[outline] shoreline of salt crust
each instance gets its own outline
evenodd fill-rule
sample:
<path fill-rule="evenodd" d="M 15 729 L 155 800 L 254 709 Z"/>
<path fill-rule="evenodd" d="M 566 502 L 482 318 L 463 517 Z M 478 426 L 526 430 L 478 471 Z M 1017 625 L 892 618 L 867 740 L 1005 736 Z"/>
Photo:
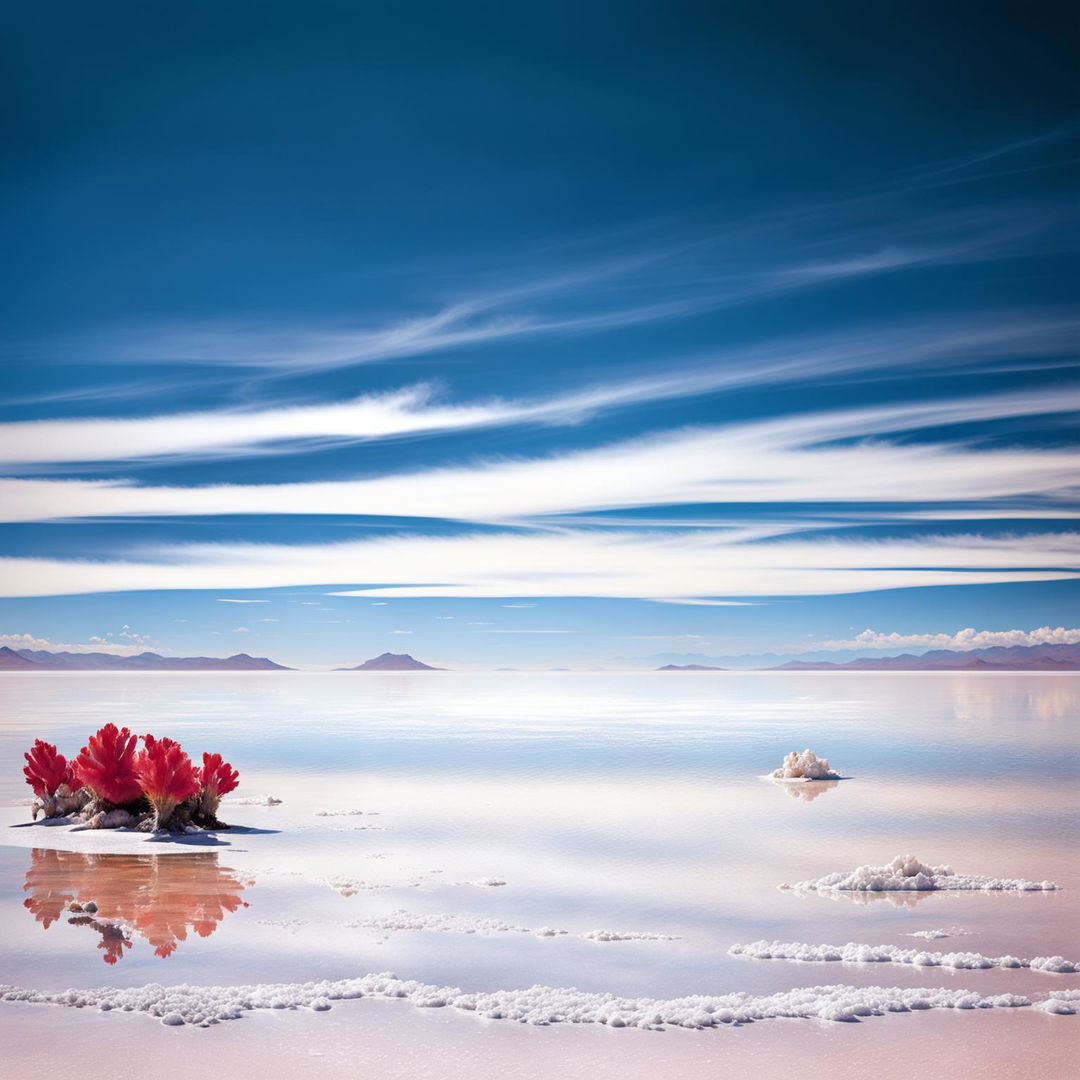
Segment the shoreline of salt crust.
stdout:
<path fill-rule="evenodd" d="M 911 855 L 898 855 L 889 863 L 883 866 L 863 865 L 851 871 L 838 871 L 820 878 L 779 886 L 782 890 L 832 892 L 939 891 L 944 890 L 967 891 L 1056 891 L 1060 887 L 1052 881 L 1035 882 L 1023 879 L 995 878 L 957 873 L 946 865 L 926 865 Z"/>
<path fill-rule="evenodd" d="M 943 967 L 961 970 L 982 970 L 991 968 L 1026 969 L 1052 974 L 1072 974 L 1080 972 L 1080 961 L 1070 961 L 1060 956 L 1038 956 L 1031 959 L 1022 959 L 1010 955 L 991 957 L 972 952 L 957 952 L 943 953 L 885 945 L 867 945 L 852 943 L 844 945 L 814 945 L 801 942 L 758 941 L 752 943 L 732 945 L 728 954 L 763 960 L 772 959 L 805 962 L 892 963 L 922 967 Z"/>
<path fill-rule="evenodd" d="M 346 980 L 225 987 L 162 986 L 158 983 L 129 989 L 103 987 L 52 993 L 10 985 L 0 985 L 0 1001 L 145 1013 L 170 1026 L 193 1025 L 206 1027 L 256 1009 L 296 1009 L 329 1010 L 332 1002 L 367 997 L 399 999 L 421 1008 L 452 1008 L 482 1017 L 545 1026 L 557 1023 L 595 1023 L 617 1028 L 632 1027 L 659 1030 L 669 1026 L 696 1029 L 736 1026 L 764 1020 L 786 1018 L 851 1022 L 892 1013 L 938 1009 L 1013 1008 L 1033 1005 L 1029 997 L 1012 994 L 986 996 L 962 989 L 830 985 L 798 988 L 768 995 L 737 993 L 720 996 L 690 996 L 672 999 L 630 998 L 569 988 L 535 986 L 525 989 L 478 993 L 399 979 L 388 972 Z M 1036 1006 L 1052 1014 L 1067 1015 L 1080 1011 L 1080 989 L 1053 992 Z"/>

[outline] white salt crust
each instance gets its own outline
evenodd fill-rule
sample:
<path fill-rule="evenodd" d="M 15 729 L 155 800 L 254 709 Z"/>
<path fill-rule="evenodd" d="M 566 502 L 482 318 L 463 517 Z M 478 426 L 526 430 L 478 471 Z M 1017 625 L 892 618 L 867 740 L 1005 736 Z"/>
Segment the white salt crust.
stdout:
<path fill-rule="evenodd" d="M 973 952 L 931 952 L 915 949 L 904 949 L 887 945 L 867 945 L 852 943 L 837 946 L 760 940 L 749 944 L 735 944 L 727 951 L 732 955 L 740 955 L 758 959 L 771 959 L 816 962 L 871 963 L 894 963 L 925 967 L 943 967 L 964 970 L 972 970 L 993 968 L 1024 969 L 1056 974 L 1072 974 L 1080 971 L 1080 961 L 1069 961 L 1060 956 L 1023 959 L 1009 955 L 992 957 Z"/>
<path fill-rule="evenodd" d="M 680 936 L 654 932 L 619 931 L 603 930 L 594 930 L 579 935 L 584 939 L 602 942 L 633 941 L 671 941 L 680 940 Z"/>
<path fill-rule="evenodd" d="M 348 928 L 361 928 L 388 931 L 417 931 L 472 934 L 509 932 L 520 933 L 530 933 L 528 928 L 497 919 L 448 914 L 421 915 L 399 910 L 383 916 L 373 916 L 345 923 Z"/>
<path fill-rule="evenodd" d="M 268 794 L 262 795 L 233 798 L 223 800 L 221 805 L 242 806 L 274 806 L 283 804 L 281 799 Z"/>
<path fill-rule="evenodd" d="M 379 816 L 379 812 L 365 811 L 358 809 L 344 809 L 342 810 L 329 810 L 317 811 L 315 816 L 320 817 L 338 817 L 361 816 Z"/>
<path fill-rule="evenodd" d="M 545 926 L 535 930 L 498 919 L 452 914 L 416 914 L 401 909 L 386 915 L 371 916 L 345 923 L 346 927 L 396 932 L 401 931 L 457 933 L 472 934 L 501 933 L 531 933 L 539 937 L 571 936 L 569 931 Z M 641 941 L 669 941 L 680 940 L 679 935 L 645 931 L 617 931 L 600 929 L 574 935 L 583 939 L 602 942 Z"/>
<path fill-rule="evenodd" d="M 996 878 L 958 874 L 946 865 L 933 866 L 924 864 L 911 855 L 900 855 L 884 866 L 861 866 L 852 871 L 843 871 L 791 885 L 781 885 L 781 889 L 792 889 L 800 891 L 924 891 L 947 890 L 985 891 L 1052 891 L 1060 888 L 1056 883 L 1049 881 L 1038 882 L 1021 879 Z"/>
<path fill-rule="evenodd" d="M 786 755 L 780 767 L 770 774 L 773 779 L 788 781 L 796 780 L 803 781 L 841 779 L 841 775 L 830 768 L 828 759 L 818 757 L 812 749 L 806 749 L 801 753 L 793 751 Z"/>
<path fill-rule="evenodd" d="M 969 936 L 972 932 L 960 927 L 953 926 L 948 928 L 930 929 L 911 932 L 904 935 L 905 936 L 927 940 L 935 940 L 957 936 Z"/>
<path fill-rule="evenodd" d="M 1074 1015 L 1080 1012 L 1080 989 L 1054 991 L 1049 994 L 1046 1000 L 1039 1002 L 1037 1007 L 1046 1012 L 1058 1015 Z"/>
<path fill-rule="evenodd" d="M 133 989 L 99 988 L 51 992 L 0 984 L 1 1001 L 141 1012 L 157 1017 L 164 1025 L 210 1025 L 256 1009 L 329 1009 L 333 1001 L 369 997 L 402 999 L 417 1007 L 450 1007 L 490 1019 L 504 1019 L 537 1025 L 560 1023 L 599 1023 L 613 1027 L 662 1028 L 666 1026 L 703 1029 L 781 1018 L 852 1021 L 888 1013 L 937 1009 L 1011 1008 L 1031 1005 L 1030 998 L 1011 994 L 984 996 L 969 990 L 934 988 L 827 986 L 802 987 L 765 996 L 737 993 L 721 996 L 691 996 L 673 999 L 627 998 L 569 988 L 535 986 L 525 989 L 478 993 L 399 979 L 388 972 L 347 980 L 226 987 L 161 986 L 157 983 Z M 1072 1007 L 1073 999 L 1054 996 L 1057 1011 Z"/>

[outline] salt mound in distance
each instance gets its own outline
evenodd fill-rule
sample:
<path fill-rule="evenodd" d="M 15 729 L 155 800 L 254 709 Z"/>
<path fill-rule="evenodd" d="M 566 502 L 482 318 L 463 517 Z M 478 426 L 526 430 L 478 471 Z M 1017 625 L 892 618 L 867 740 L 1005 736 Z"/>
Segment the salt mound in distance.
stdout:
<path fill-rule="evenodd" d="M 992 957 L 973 952 L 935 952 L 884 945 L 864 945 L 849 942 L 845 945 L 816 945 L 800 942 L 760 941 L 747 944 L 735 944 L 728 950 L 730 955 L 741 955 L 757 959 L 772 959 L 808 962 L 893 963 L 924 967 L 941 967 L 962 970 L 976 970 L 993 968 L 1026 969 L 1055 974 L 1070 974 L 1080 972 L 1080 961 L 1069 961 L 1060 956 L 1023 959 L 1009 955 Z"/>
<path fill-rule="evenodd" d="M 973 875 L 958 874 L 946 865 L 926 865 L 911 855 L 900 855 L 884 866 L 863 865 L 852 871 L 843 871 L 791 885 L 780 886 L 785 889 L 826 892 L 849 891 L 863 892 L 960 890 L 969 891 L 1054 891 L 1060 887 L 1052 881 L 1037 882 L 1020 879 L 996 878 Z"/>
<path fill-rule="evenodd" d="M 786 755 L 781 766 L 770 774 L 773 779 L 787 781 L 835 780 L 841 778 L 840 774 L 831 769 L 827 758 L 819 758 L 813 750 L 807 749 L 800 753 L 794 750 Z"/>

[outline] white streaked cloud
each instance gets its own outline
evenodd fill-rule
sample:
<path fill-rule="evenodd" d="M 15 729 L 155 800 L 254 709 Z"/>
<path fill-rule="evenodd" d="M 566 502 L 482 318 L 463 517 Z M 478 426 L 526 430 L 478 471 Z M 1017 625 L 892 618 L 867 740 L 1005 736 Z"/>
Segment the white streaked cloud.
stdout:
<path fill-rule="evenodd" d="M 1080 452 L 1075 449 L 1008 448 L 980 449 L 973 443 L 889 442 L 883 436 L 999 419 L 1068 413 L 1080 409 L 1080 388 L 1063 388 L 800 414 L 752 423 L 668 432 L 576 452 L 522 460 L 497 460 L 364 479 L 281 484 L 185 487 L 139 486 L 123 480 L 0 479 L 0 520 L 12 522 L 98 517 L 257 514 L 383 515 L 499 522 L 570 513 L 671 504 L 843 502 L 887 503 L 971 502 L 1033 496 L 1074 497 L 1080 475 Z"/>
<path fill-rule="evenodd" d="M 7 468 L 61 463 L 150 460 L 173 456 L 203 457 L 252 453 L 293 453 L 343 441 L 362 441 L 529 423 L 563 424 L 579 422 L 600 411 L 739 388 L 875 371 L 890 375 L 932 366 L 936 372 L 1035 351 L 1043 356 L 1072 356 L 1080 324 L 1068 317 L 997 317 L 993 319 L 946 324 L 881 327 L 873 331 L 808 340 L 784 340 L 716 355 L 661 374 L 588 386 L 546 399 L 490 399 L 458 404 L 439 403 L 433 386 L 421 384 L 341 402 L 254 410 L 221 410 L 140 417 L 37 420 L 0 424 L 0 460 Z"/>
<path fill-rule="evenodd" d="M 1072 628 L 1044 626 L 1033 630 L 986 631 L 966 628 L 954 633 L 934 633 L 914 634 L 884 633 L 867 629 L 848 640 L 835 640 L 785 647 L 785 651 L 847 651 L 861 649 L 879 649 L 918 648 L 957 650 L 964 651 L 994 647 L 1030 646 L 1048 644 L 1080 644 L 1080 628 Z"/>
<path fill-rule="evenodd" d="M 1009 535 L 912 536 L 877 540 L 841 539 L 791 539 L 757 543 L 729 543 L 717 532 L 567 531 L 552 532 L 486 532 L 449 536 L 392 536 L 327 545 L 215 544 L 156 549 L 154 558 L 100 561 L 20 558 L 0 558 L 0 594 L 10 597 L 143 590 L 257 588 L 352 582 L 372 587 L 335 593 L 365 599 L 395 597 L 632 597 L 650 599 L 741 598 L 835 594 L 898 588 L 1066 579 L 1080 575 L 1080 532 Z"/>
<path fill-rule="evenodd" d="M 265 599 L 245 599 L 223 598 L 217 598 L 217 602 L 236 604 L 247 604 L 270 603 L 270 601 Z"/>

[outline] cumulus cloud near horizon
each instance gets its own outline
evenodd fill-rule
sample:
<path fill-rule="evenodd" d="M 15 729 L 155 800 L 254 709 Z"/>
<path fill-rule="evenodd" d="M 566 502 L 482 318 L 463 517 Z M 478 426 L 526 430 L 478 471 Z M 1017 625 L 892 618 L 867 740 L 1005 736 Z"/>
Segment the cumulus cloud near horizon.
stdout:
<path fill-rule="evenodd" d="M 966 651 L 995 647 L 1008 647 L 1056 644 L 1080 644 L 1080 628 L 1072 628 L 1044 626 L 1033 630 L 1012 629 L 1003 631 L 978 630 L 968 627 L 954 633 L 929 633 L 915 634 L 883 633 L 868 628 L 850 639 L 824 641 L 788 647 L 787 651 L 843 651 L 865 649 L 921 648 Z"/>
<path fill-rule="evenodd" d="M 0 634 L 0 647 L 5 646 L 17 652 L 23 650 L 44 651 L 57 653 L 64 652 L 80 654 L 101 653 L 118 656 L 134 656 L 148 651 L 150 646 L 149 639 L 139 637 L 135 643 L 128 644 L 111 641 L 95 635 L 87 642 L 74 643 L 56 642 L 27 633 Z"/>

